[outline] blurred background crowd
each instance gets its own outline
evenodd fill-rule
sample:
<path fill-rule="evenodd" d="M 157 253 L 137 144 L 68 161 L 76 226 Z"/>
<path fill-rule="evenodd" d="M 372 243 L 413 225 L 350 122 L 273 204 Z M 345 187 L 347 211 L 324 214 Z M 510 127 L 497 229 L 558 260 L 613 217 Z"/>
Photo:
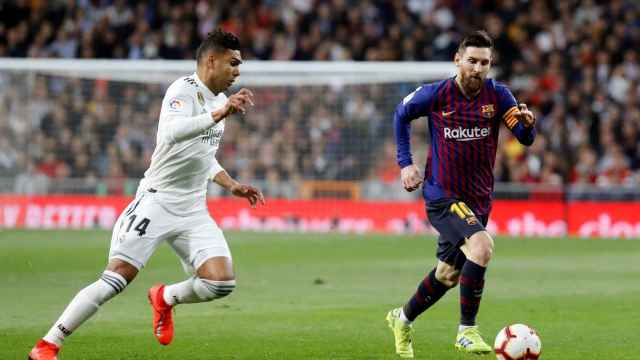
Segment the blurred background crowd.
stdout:
<path fill-rule="evenodd" d="M 590 184 L 605 188 L 640 185 L 640 62 L 640 5 L 635 1 L 568 0 L 564 1 L 524 0 L 297 0 L 137 1 L 115 0 L 54 1 L 20 0 L 0 3 L 0 57 L 156 59 L 193 59 L 200 40 L 217 27 L 236 33 L 241 38 L 243 58 L 259 60 L 451 61 L 462 36 L 469 30 L 486 29 L 495 41 L 495 77 L 508 84 L 520 102 L 525 102 L 537 114 L 539 135 L 532 148 L 524 148 L 503 128 L 496 166 L 496 181 L 555 185 Z M 125 180 L 141 178 L 153 150 L 163 86 L 95 80 L 63 79 L 40 74 L 27 94 L 20 74 L 0 74 L 0 177 L 17 179 L 15 192 L 93 192 L 99 184 L 103 193 L 129 193 L 136 187 Z M 395 159 L 392 125 L 393 107 L 418 84 L 380 84 L 336 87 L 263 87 L 256 89 L 257 106 L 245 116 L 228 122 L 218 159 L 234 177 L 263 182 L 267 196 L 296 197 L 294 184 L 307 179 L 358 180 L 371 198 L 384 197 L 386 185 L 395 184 L 399 174 Z M 424 164 L 428 137 L 426 121 L 418 119 L 413 126 L 414 154 Z M 49 180 L 81 179 L 77 182 Z"/>

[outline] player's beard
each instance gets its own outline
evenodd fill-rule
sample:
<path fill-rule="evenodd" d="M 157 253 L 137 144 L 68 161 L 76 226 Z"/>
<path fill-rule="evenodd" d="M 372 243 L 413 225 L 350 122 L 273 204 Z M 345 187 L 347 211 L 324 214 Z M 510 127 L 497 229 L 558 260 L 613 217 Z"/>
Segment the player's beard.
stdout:
<path fill-rule="evenodd" d="M 461 82 L 465 92 L 469 96 L 474 95 L 479 92 L 485 79 L 480 75 L 469 75 L 467 76 L 462 76 Z"/>

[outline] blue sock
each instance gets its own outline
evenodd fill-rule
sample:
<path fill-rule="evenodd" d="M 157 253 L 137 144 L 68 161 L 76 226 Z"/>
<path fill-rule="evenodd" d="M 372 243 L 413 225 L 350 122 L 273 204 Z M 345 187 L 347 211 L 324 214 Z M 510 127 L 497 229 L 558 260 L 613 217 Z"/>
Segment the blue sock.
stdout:
<path fill-rule="evenodd" d="M 406 304 L 403 309 L 404 313 L 408 320 L 412 321 L 434 304 L 450 289 L 437 280 L 435 276 L 436 269 L 434 268 L 424 279 L 419 285 L 416 292 Z"/>
<path fill-rule="evenodd" d="M 467 260 L 462 267 L 460 279 L 460 297 L 461 319 L 460 324 L 466 326 L 474 326 L 476 317 L 478 312 L 484 285 L 484 276 L 486 271 L 486 267 L 483 267 L 469 260 Z"/>

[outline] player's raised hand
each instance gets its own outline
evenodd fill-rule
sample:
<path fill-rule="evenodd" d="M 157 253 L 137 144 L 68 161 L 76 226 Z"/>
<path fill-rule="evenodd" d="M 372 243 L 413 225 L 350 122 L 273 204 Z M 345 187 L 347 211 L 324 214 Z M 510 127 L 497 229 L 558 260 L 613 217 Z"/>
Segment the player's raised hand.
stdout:
<path fill-rule="evenodd" d="M 260 190 L 252 186 L 243 184 L 235 184 L 230 190 L 234 196 L 246 198 L 249 202 L 252 208 L 255 208 L 258 203 L 265 205 L 264 197 Z"/>
<path fill-rule="evenodd" d="M 406 191 L 411 192 L 417 189 L 423 183 L 423 178 L 418 167 L 414 164 L 405 167 L 401 169 L 401 180 L 404 187 Z"/>
<path fill-rule="evenodd" d="M 249 106 L 254 106 L 253 98 L 253 94 L 249 89 L 243 88 L 234 94 L 229 97 L 225 106 L 225 115 L 227 115 L 239 112 L 244 114 Z"/>
<path fill-rule="evenodd" d="M 533 113 L 529 110 L 528 109 L 526 104 L 522 103 L 518 105 L 519 110 L 520 110 L 518 114 L 515 115 L 519 122 L 523 124 L 523 126 L 527 127 L 527 128 L 531 127 L 535 124 L 536 120 L 536 119 Z"/>

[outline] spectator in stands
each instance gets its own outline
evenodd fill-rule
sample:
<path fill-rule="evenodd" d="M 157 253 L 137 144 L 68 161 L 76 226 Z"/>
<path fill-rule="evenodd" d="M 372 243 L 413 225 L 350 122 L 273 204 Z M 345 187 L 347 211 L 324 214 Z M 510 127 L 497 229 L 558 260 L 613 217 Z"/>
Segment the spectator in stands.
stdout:
<path fill-rule="evenodd" d="M 34 163 L 27 157 L 20 159 L 24 164 L 20 168 L 24 169 L 23 172 L 17 174 L 15 178 L 13 192 L 17 194 L 43 194 L 47 193 L 49 181 L 48 177 L 38 172 Z"/>
<path fill-rule="evenodd" d="M 457 40 L 468 30 L 484 26 L 494 38 L 500 56 L 495 67 L 498 79 L 508 82 L 519 100 L 534 105 L 540 132 L 539 141 L 529 149 L 518 148 L 508 136 L 502 139 L 496 164 L 497 180 L 542 183 L 597 183 L 603 186 L 638 184 L 640 177 L 640 66 L 636 49 L 640 41 L 640 5 L 630 0 L 557 2 L 504 0 L 497 6 L 482 6 L 472 9 L 436 1 L 361 1 L 357 2 L 308 0 L 248 1 L 219 0 L 213 5 L 204 0 L 135 2 L 124 1 L 32 2 L 21 0 L 0 5 L 0 55 L 15 57 L 108 58 L 151 59 L 158 58 L 191 59 L 197 42 L 218 25 L 228 30 L 243 29 L 242 50 L 245 59 L 276 60 L 421 60 L 451 60 Z M 62 80 L 40 75 L 29 89 L 23 79 L 2 73 L 0 80 L 0 108 L 6 116 L 0 119 L 0 173 L 10 177 L 38 172 L 52 178 L 66 176 L 86 179 L 140 177 L 152 150 L 158 107 L 146 94 L 163 91 L 159 86 L 88 80 Z M 389 115 L 398 99 L 388 99 L 389 94 L 407 93 L 396 84 L 373 87 L 314 88 L 304 93 L 292 93 L 290 89 L 266 88 L 255 91 L 261 108 L 240 120 L 243 126 L 227 131 L 220 159 L 235 159 L 225 167 L 231 172 L 271 182 L 305 178 L 362 180 L 379 178 L 373 157 L 384 155 L 384 144 L 392 137 Z M 427 129 L 417 124 L 414 133 L 428 137 Z M 28 98 L 28 107 L 21 106 Z"/>

